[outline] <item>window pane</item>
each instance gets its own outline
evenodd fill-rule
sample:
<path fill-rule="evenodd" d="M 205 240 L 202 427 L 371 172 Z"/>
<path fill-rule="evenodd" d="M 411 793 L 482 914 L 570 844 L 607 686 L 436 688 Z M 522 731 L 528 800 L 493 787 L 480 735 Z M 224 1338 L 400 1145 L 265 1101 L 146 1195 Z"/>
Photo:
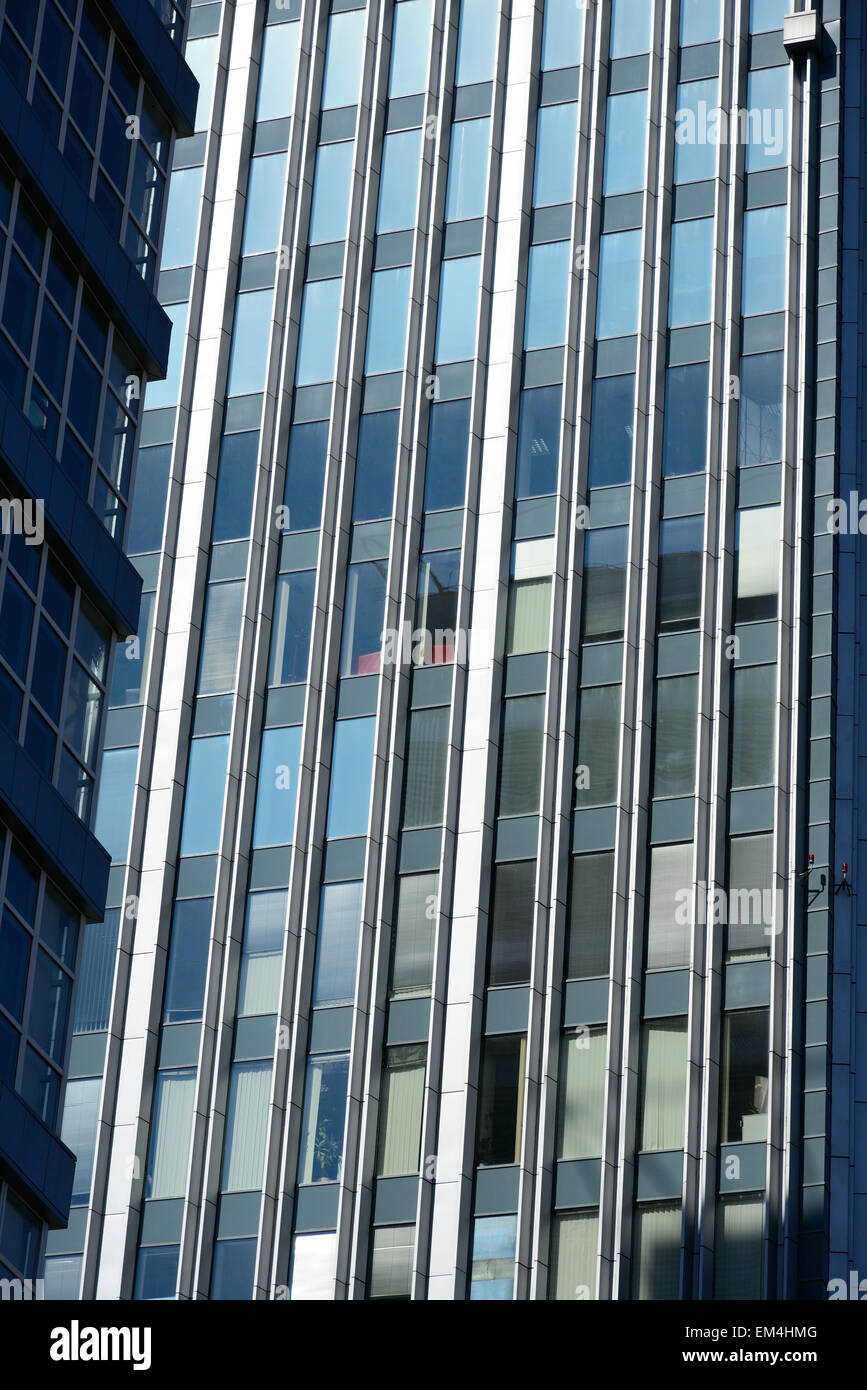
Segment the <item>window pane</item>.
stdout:
<path fill-rule="evenodd" d="M 367 830 L 372 779 L 374 739 L 376 722 L 375 718 L 340 719 L 335 724 L 327 827 L 326 832 L 327 837 L 364 835 Z"/>
<path fill-rule="evenodd" d="M 718 79 L 711 78 L 705 80 L 680 84 L 677 89 L 674 177 L 675 184 L 707 180 L 715 176 L 718 142 L 710 137 L 714 131 L 712 112 L 716 112 L 718 99 Z"/>
<path fill-rule="evenodd" d="M 581 61 L 584 8 L 575 5 L 573 0 L 546 0 L 544 7 L 544 16 L 541 66 L 543 70 L 577 66 Z"/>
<path fill-rule="evenodd" d="M 690 962 L 693 918 L 694 853 L 693 844 L 689 843 L 652 847 L 650 854 L 650 874 L 648 900 L 647 970 L 668 970 L 688 967 Z"/>
<path fill-rule="evenodd" d="M 130 554 L 143 554 L 158 551 L 161 547 L 165 515 L 165 510 L 172 451 L 171 445 L 140 449 L 137 464 L 133 501 L 131 508 L 127 549 Z"/>
<path fill-rule="evenodd" d="M 494 52 L 498 15 L 498 5 L 495 0 L 461 0 L 460 15 L 459 40 L 455 81 L 456 85 L 480 83 L 491 80 L 494 75 Z"/>
<path fill-rule="evenodd" d="M 470 1301 L 512 1301 L 514 1289 L 514 1270 L 517 1233 L 517 1215 L 477 1218 L 473 1224 L 473 1243 L 470 1290 Z"/>
<path fill-rule="evenodd" d="M 380 177 L 377 230 L 380 234 L 410 228 L 415 225 L 421 160 L 422 129 L 389 133 L 383 140 L 382 163 Z M 453 172 L 450 159 L 450 181 Z M 405 5 L 413 0 L 401 0 Z"/>
<path fill-rule="evenodd" d="M 310 245 L 342 241 L 346 235 L 353 165 L 354 141 L 346 141 L 320 146 L 317 153 L 309 237 Z"/>
<path fill-rule="evenodd" d="M 220 1240 L 215 1241 L 212 1282 L 210 1296 L 213 1301 L 246 1300 L 252 1297 L 257 1245 L 257 1238 Z"/>
<path fill-rule="evenodd" d="M 293 727 L 267 730 L 263 733 L 259 770 L 253 838 L 255 848 L 291 844 L 294 836 L 302 726 Z"/>
<path fill-rule="evenodd" d="M 428 441 L 425 490 L 425 511 L 463 506 L 466 484 L 466 470 L 469 433 L 470 400 L 433 403 L 431 408 Z"/>
<path fill-rule="evenodd" d="M 342 1166 L 344 1129 L 348 1083 L 349 1055 L 311 1058 L 308 1062 L 299 1168 L 299 1183 L 339 1182 Z"/>
<path fill-rule="evenodd" d="M 552 580 L 545 578 L 533 578 L 524 580 L 515 580 L 510 584 L 506 650 L 507 656 L 547 651 L 549 642 L 551 614 Z"/>
<path fill-rule="evenodd" d="M 588 532 L 585 538 L 583 636 L 585 641 L 618 640 L 622 639 L 625 608 L 628 528 L 620 527 Z"/>
<path fill-rule="evenodd" d="M 481 258 L 476 256 L 445 260 L 441 266 L 440 293 L 435 355 L 435 362 L 467 361 L 474 357 L 476 340 Z"/>
<path fill-rule="evenodd" d="M 748 74 L 748 109 L 749 131 L 745 165 L 747 173 L 784 166 L 787 162 L 789 138 L 789 65 L 759 69 Z"/>
<path fill-rule="evenodd" d="M 784 17 L 791 9 L 790 0 L 751 0 L 750 13 L 750 33 L 766 32 L 774 30 L 782 30 Z"/>
<path fill-rule="evenodd" d="M 204 168 L 178 169 L 171 175 L 161 260 L 162 269 L 193 264 L 196 232 L 198 224 Z M 254 166 L 265 161 L 253 161 Z"/>
<path fill-rule="evenodd" d="M 764 1009 L 727 1013 L 724 1017 L 724 1028 L 721 1091 L 722 1143 L 762 1142 L 767 1139 L 769 1079 L 769 1011 Z"/>
<path fill-rule="evenodd" d="M 641 261 L 641 231 L 628 231 L 602 235 L 600 245 L 596 336 L 601 339 L 636 334 L 638 326 Z"/>
<path fill-rule="evenodd" d="M 646 1204 L 635 1208 L 633 1238 L 632 1295 L 634 1299 L 657 1300 L 676 1300 L 679 1296 L 681 1241 L 681 1210 L 679 1202 Z"/>
<path fill-rule="evenodd" d="M 444 799 L 448 732 L 451 707 L 433 709 L 413 711 L 410 716 L 406 760 L 406 776 L 403 819 L 404 829 L 442 825 Z"/>
<path fill-rule="evenodd" d="M 264 33 L 256 115 L 256 120 L 261 122 L 290 115 L 296 77 L 299 24 L 294 23 L 265 26 Z"/>
<path fill-rule="evenodd" d="M 227 584 L 213 584 L 209 586 L 206 601 L 197 694 L 204 696 L 233 691 L 240 635 L 244 587 L 243 580 Z"/>
<path fill-rule="evenodd" d="M 774 620 L 778 613 L 780 562 L 781 509 L 777 506 L 739 510 L 736 516 L 736 536 L 735 623 Z M 776 654 L 772 651 L 767 654 L 771 658 Z"/>
<path fill-rule="evenodd" d="M 102 1085 L 102 1077 L 82 1079 L 70 1079 L 67 1085 L 61 1134 L 62 1142 L 76 1155 L 76 1162 L 71 1200 L 74 1205 L 89 1202 L 95 1152 L 99 1107 L 99 1098 Z"/>
<path fill-rule="evenodd" d="M 194 127 L 196 131 L 208 130 L 210 123 L 210 114 L 217 64 L 218 37 L 214 36 L 189 41 L 186 45 L 184 57 L 187 64 L 191 69 L 199 85 L 198 97 Z"/>
<path fill-rule="evenodd" d="M 620 747 L 622 690 L 620 684 L 584 689 L 580 696 L 575 804 L 577 808 L 614 804 L 617 798 L 619 753 Z"/>
<path fill-rule="evenodd" d="M 34 1040 L 55 1063 L 62 1064 L 66 1041 L 66 1034 L 71 988 L 71 980 L 64 970 L 51 959 L 46 952 L 38 949 L 29 1012 L 29 1031 Z"/>
<path fill-rule="evenodd" d="M 231 396 L 263 392 L 265 385 L 270 331 L 270 319 L 273 291 L 269 289 L 237 295 L 237 300 L 227 387 L 227 394 Z"/>
<path fill-rule="evenodd" d="M 777 683 L 777 665 L 740 668 L 733 673 L 733 704 L 731 720 L 731 788 L 771 785 L 774 779 L 778 714 L 776 701 Z"/>
<path fill-rule="evenodd" d="M 658 618 L 659 628 L 671 631 L 682 631 L 697 627 L 700 619 L 703 569 L 703 550 L 704 516 L 672 519 L 661 522 L 659 539 Z"/>
<path fill-rule="evenodd" d="M 91 923 L 84 926 L 74 1013 L 74 1032 L 79 1033 L 99 1032 L 108 1030 L 111 999 L 116 963 L 116 947 L 120 915 L 119 910 L 108 910 L 103 923 Z"/>
<path fill-rule="evenodd" d="M 657 681 L 656 691 L 654 769 L 653 796 L 690 796 L 694 794 L 698 703 L 698 676 L 686 676 Z"/>
<path fill-rule="evenodd" d="M 678 1150 L 683 1148 L 687 1067 L 687 1019 L 666 1019 L 643 1023 L 641 1046 L 641 1108 L 639 1148 L 644 1151 Z"/>
<path fill-rule="evenodd" d="M 456 122 L 452 127 L 445 215 L 448 221 L 470 219 L 484 216 L 487 188 L 487 170 L 490 120 L 486 117 L 482 119 Z"/>
<path fill-rule="evenodd" d="M 538 814 L 540 797 L 545 697 L 541 696 L 505 700 L 503 723 L 499 801 L 499 816 Z"/>
<path fill-rule="evenodd" d="M 561 420 L 562 387 L 550 386 L 522 391 L 519 426 L 517 465 L 516 498 L 521 498 L 554 494 L 557 486 Z"/>
<path fill-rule="evenodd" d="M 419 1169 L 427 1046 L 422 1044 L 386 1048 L 380 1100 L 376 1176 L 388 1177 L 415 1174 Z"/>
<path fill-rule="evenodd" d="M 269 685 L 282 685 L 301 682 L 306 679 L 309 658 L 315 579 L 315 570 L 277 576 L 273 618 L 269 675 Z"/>
<path fill-rule="evenodd" d="M 742 467 L 782 461 L 783 397 L 783 352 L 774 352 L 741 358 L 740 368 L 740 399 L 738 409 L 738 466 Z"/>
<path fill-rule="evenodd" d="M 227 1192 L 258 1191 L 262 1184 L 269 1112 L 272 1064 L 270 1060 L 236 1063 L 232 1066 L 229 1092 L 222 1191 Z"/>
<path fill-rule="evenodd" d="M 249 255 L 271 251 L 279 244 L 282 218 L 286 154 L 280 153 L 251 159 L 249 175 L 242 247 L 242 255 Z"/>
<path fill-rule="evenodd" d="M 412 1270 L 415 1236 L 415 1226 L 383 1227 L 374 1229 L 368 1295 L 370 1299 L 386 1298 L 395 1299 L 409 1299 L 411 1292 Z"/>
<path fill-rule="evenodd" d="M 191 743 L 180 851 L 182 855 L 205 854 L 214 853 L 218 850 L 225 789 L 229 741 L 228 736 L 193 738 Z"/>
<path fill-rule="evenodd" d="M 165 380 L 153 380 L 148 383 L 144 402 L 149 410 L 177 405 L 180 389 L 180 379 L 186 331 L 188 304 L 164 305 L 163 307 L 172 324 L 169 357 Z"/>
<path fill-rule="evenodd" d="M 556 1156 L 559 1161 L 597 1157 L 603 1153 L 603 1120 L 606 1074 L 607 1032 L 605 1028 L 581 1028 L 577 1034 L 563 1035 L 560 1046 L 560 1067 L 558 1087 L 557 1145 Z"/>
<path fill-rule="evenodd" d="M 768 957 L 777 911 L 782 909 L 774 889 L 773 834 L 735 837 L 730 840 L 728 890 L 727 960 L 753 960 Z"/>
<path fill-rule="evenodd" d="M 525 350 L 531 350 L 560 345 L 565 342 L 571 243 L 565 241 L 530 246 L 525 327 Z"/>
<path fill-rule="evenodd" d="M 304 290 L 296 379 L 297 386 L 327 382 L 333 380 L 342 281 L 337 279 L 307 283 Z"/>
<path fill-rule="evenodd" d="M 317 528 L 320 522 L 328 440 L 328 420 L 292 426 L 291 430 L 284 499 L 286 514 L 282 528 L 288 532 Z"/>
<path fill-rule="evenodd" d="M 351 1004 L 354 998 L 358 950 L 361 930 L 362 896 L 362 882 L 324 885 L 322 892 L 313 1000 L 314 1006 L 330 1003 Z"/>
<path fill-rule="evenodd" d="M 720 8 L 717 0 L 681 0 L 680 25 L 680 44 L 685 47 L 712 42 L 720 38 Z"/>
<path fill-rule="evenodd" d="M 619 195 L 642 189 L 645 181 L 645 133 L 647 126 L 647 107 L 648 95 L 645 90 L 609 96 L 607 104 L 603 190 L 605 196 Z"/>
<path fill-rule="evenodd" d="M 382 633 L 386 594 L 387 560 L 351 564 L 347 572 L 340 674 L 344 676 L 373 674 L 380 670 L 382 657 Z"/>
<path fill-rule="evenodd" d="M 283 891 L 251 893 L 248 897 L 238 994 L 237 1012 L 239 1017 L 276 1013 L 278 1008 L 280 976 L 287 894 Z"/>
<path fill-rule="evenodd" d="M 743 283 L 742 303 L 744 315 L 756 315 L 782 311 L 785 307 L 788 247 L 787 232 L 787 206 L 747 210 L 744 215 Z"/>
<path fill-rule="evenodd" d="M 456 632 L 461 551 L 437 551 L 420 557 L 417 587 L 415 626 L 414 632 L 424 636 L 414 637 L 414 664 L 439 664 L 454 661 L 460 635 Z"/>
<path fill-rule="evenodd" d="M 364 42 L 364 34 L 366 13 L 363 9 L 332 14 L 329 21 L 326 60 L 321 103 L 322 109 L 337 108 L 353 105 L 357 102 Z"/>
<path fill-rule="evenodd" d="M 393 98 L 424 92 L 427 86 L 427 71 L 431 29 L 430 0 L 404 0 L 395 5 L 392 38 L 392 48 L 388 95 Z"/>
<path fill-rule="evenodd" d="M 582 1211 L 554 1215 L 552 1231 L 552 1263 L 549 1287 L 549 1299 L 563 1301 L 595 1298 L 597 1283 L 597 1269 L 598 1211 Z"/>
<path fill-rule="evenodd" d="M 632 471 L 633 425 L 635 378 L 631 375 L 598 378 L 593 384 L 591 419 L 589 487 L 605 487 L 626 483 L 630 480 Z"/>
<path fill-rule="evenodd" d="M 129 842 L 135 786 L 135 775 L 138 758 L 138 747 L 107 750 L 103 753 L 94 832 L 96 837 L 109 852 L 114 863 L 125 862 Z"/>
<path fill-rule="evenodd" d="M 353 522 L 359 522 L 390 517 L 392 513 L 398 442 L 399 410 L 365 413 L 360 417 L 353 499 Z"/>
<path fill-rule="evenodd" d="M 716 1220 L 713 1295 L 714 1300 L 762 1300 L 764 1291 L 763 1276 L 763 1246 L 765 1198 L 745 1195 L 718 1201 Z"/>
<path fill-rule="evenodd" d="M 332 1233 L 295 1236 L 293 1250 L 290 1299 L 308 1301 L 333 1299 L 334 1282 L 337 1254 L 337 1235 Z"/>
<path fill-rule="evenodd" d="M 671 477 L 705 471 L 707 449 L 708 363 L 699 363 L 670 369 L 666 372 L 666 386 L 663 455 L 663 477 Z"/>
<path fill-rule="evenodd" d="M 192 1128 L 196 1080 L 196 1068 L 187 1068 L 157 1072 L 156 1078 L 149 1161 L 145 1195 L 150 1198 L 183 1198 L 186 1186 Z"/>
<path fill-rule="evenodd" d="M 31 937 L 24 927 L 19 924 L 9 911 L 4 910 L 0 922 L 0 1002 L 15 1019 L 21 1022 L 29 961 Z"/>
<path fill-rule="evenodd" d="M 176 901 L 172 921 L 172 931 L 165 991 L 163 1021 L 168 1024 L 200 1021 L 204 1003 L 213 901 L 210 897 Z"/>
<path fill-rule="evenodd" d="M 397 900 L 392 938 L 392 995 L 416 995 L 430 992 L 432 979 L 438 886 L 438 873 L 401 876 L 398 880 Z"/>
<path fill-rule="evenodd" d="M 570 892 L 570 911 L 567 942 L 566 975 L 568 979 L 597 978 L 608 975 L 610 962 L 611 917 L 614 898 L 614 853 L 577 855 L 573 858 Z"/>
<path fill-rule="evenodd" d="M 671 271 L 669 301 L 669 324 L 670 328 L 710 322 L 711 312 L 714 219 L 708 218 L 693 221 L 677 222 L 672 226 Z"/>
<path fill-rule="evenodd" d="M 512 1164 L 519 1162 L 522 1123 L 526 1038 L 522 1036 L 489 1037 L 483 1041 L 483 1047 L 478 1108 L 478 1139 L 477 1162 L 482 1165 Z"/>
<path fill-rule="evenodd" d="M 371 283 L 365 367 L 365 372 L 371 374 L 401 370 L 405 362 L 411 267 L 401 267 L 373 272 Z"/>
<path fill-rule="evenodd" d="M 645 0 L 612 0 L 612 12 L 610 57 L 615 58 L 627 57 L 650 52 L 650 25 L 652 9 Z"/>
<path fill-rule="evenodd" d="M 514 863 L 503 863 L 495 866 L 489 942 L 488 985 L 493 987 L 529 982 L 531 971 L 531 955 L 535 901 L 536 860 Z"/>

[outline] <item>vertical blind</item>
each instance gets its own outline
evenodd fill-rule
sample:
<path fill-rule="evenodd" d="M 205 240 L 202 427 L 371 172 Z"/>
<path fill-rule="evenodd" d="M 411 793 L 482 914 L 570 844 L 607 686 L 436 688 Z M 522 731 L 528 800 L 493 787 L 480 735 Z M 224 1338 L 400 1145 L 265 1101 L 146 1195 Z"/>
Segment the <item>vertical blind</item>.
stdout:
<path fill-rule="evenodd" d="M 676 1300 L 679 1295 L 681 1224 L 681 1204 L 672 1202 L 638 1206 L 635 1212 L 633 1238 L 633 1297 L 642 1300 Z"/>
<path fill-rule="evenodd" d="M 406 786 L 403 825 L 408 828 L 442 825 L 443 817 L 448 727 L 450 708 L 446 707 L 414 711 L 410 717 L 406 777 Z"/>
<path fill-rule="evenodd" d="M 225 1168 L 222 1191 L 227 1192 L 253 1191 L 261 1189 L 265 1151 L 272 1063 L 268 1061 L 234 1063 L 231 1076 L 226 1133 Z"/>
<path fill-rule="evenodd" d="M 514 655 L 547 651 L 549 642 L 552 583 L 550 577 L 512 581 L 507 626 L 506 655 Z"/>
<path fill-rule="evenodd" d="M 377 1170 L 378 1176 L 410 1175 L 418 1172 L 426 1063 L 426 1044 L 387 1048 L 382 1083 Z"/>
<path fill-rule="evenodd" d="M 564 1037 L 561 1042 L 557 1146 L 557 1158 L 567 1160 L 600 1156 L 602 1152 L 607 1031 L 603 1028 Z"/>
<path fill-rule="evenodd" d="M 597 978 L 608 975 L 610 966 L 610 946 L 613 897 L 614 854 L 609 852 L 599 854 L 575 856 L 573 863 L 570 896 L 570 919 L 567 949 L 567 979 Z"/>
<path fill-rule="evenodd" d="M 693 897 L 693 843 L 653 847 L 651 851 L 647 947 L 647 969 L 674 969 L 688 966 L 690 961 L 691 925 L 694 920 Z M 678 896 L 688 890 L 690 895 L 688 900 Z"/>
<path fill-rule="evenodd" d="M 553 1226 L 552 1253 L 552 1297 L 557 1301 L 596 1298 L 596 1263 L 598 1228 L 598 1211 L 590 1210 L 555 1216 Z"/>
<path fill-rule="evenodd" d="M 685 1100 L 687 1065 L 687 1024 L 685 1018 L 646 1022 L 642 1029 L 641 1062 L 642 1067 L 640 1149 L 646 1151 L 675 1150 L 682 1149 L 684 1141 Z"/>
<path fill-rule="evenodd" d="M 723 1200 L 718 1203 L 714 1263 L 714 1281 L 713 1294 L 715 1299 L 761 1300 L 763 1295 L 763 1272 L 762 1267 L 764 1215 L 764 1198 L 749 1198 Z"/>
<path fill-rule="evenodd" d="M 432 981 L 438 873 L 426 873 L 399 877 L 395 924 L 393 935 L 392 979 L 392 994 L 425 994 L 430 991 Z"/>
<path fill-rule="evenodd" d="M 240 634 L 244 581 L 209 585 L 202 643 L 198 690 L 200 696 L 229 692 L 234 688 L 235 674 Z"/>
<path fill-rule="evenodd" d="M 196 1078 L 196 1068 L 157 1072 L 152 1127 L 151 1152 L 146 1196 L 150 1198 L 173 1198 L 184 1197 L 189 1160 Z"/>

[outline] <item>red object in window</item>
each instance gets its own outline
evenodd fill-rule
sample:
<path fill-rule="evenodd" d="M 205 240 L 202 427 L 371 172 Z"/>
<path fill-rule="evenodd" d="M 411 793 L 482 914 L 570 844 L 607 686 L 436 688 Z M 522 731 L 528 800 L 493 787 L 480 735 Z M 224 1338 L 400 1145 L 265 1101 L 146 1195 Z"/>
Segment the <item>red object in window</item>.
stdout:
<path fill-rule="evenodd" d="M 362 655 L 357 658 L 356 667 L 356 674 L 363 675 L 379 673 L 381 662 L 381 652 L 378 651 Z"/>

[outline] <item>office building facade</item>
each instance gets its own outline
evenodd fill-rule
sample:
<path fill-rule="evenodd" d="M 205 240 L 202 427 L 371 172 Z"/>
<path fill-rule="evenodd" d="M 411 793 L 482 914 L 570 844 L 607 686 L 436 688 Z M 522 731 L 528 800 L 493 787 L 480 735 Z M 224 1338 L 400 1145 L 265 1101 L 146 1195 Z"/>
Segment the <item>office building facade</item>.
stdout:
<path fill-rule="evenodd" d="M 5 0 L 0 6 L 0 621 L 0 1273 L 4 1297 L 35 1296 L 47 1230 L 62 1228 L 68 1218 L 76 1159 L 60 1135 L 76 968 L 104 948 L 102 927 L 110 863 L 94 820 L 114 643 L 137 630 L 141 580 L 123 552 L 143 386 L 166 371 L 171 326 L 152 292 L 173 130 L 187 130 L 195 102 L 195 83 L 153 7 L 74 0 Z"/>
<path fill-rule="evenodd" d="M 193 7 L 185 57 L 201 82 L 195 134 L 176 149 L 158 295 L 174 326 L 168 377 L 146 393 L 130 549 L 143 580 L 145 622 L 115 678 L 99 805 L 112 856 L 107 923 L 118 950 L 85 976 L 65 1131 L 79 1158 L 70 1226 L 49 1244 L 49 1285 L 67 1296 L 113 1299 L 818 1299 L 864 1255 L 862 971 L 855 928 L 858 792 L 858 533 L 834 534 L 829 504 L 859 484 L 864 21 L 860 6 L 835 0 L 789 15 L 786 0 L 369 0 L 227 0 Z"/>

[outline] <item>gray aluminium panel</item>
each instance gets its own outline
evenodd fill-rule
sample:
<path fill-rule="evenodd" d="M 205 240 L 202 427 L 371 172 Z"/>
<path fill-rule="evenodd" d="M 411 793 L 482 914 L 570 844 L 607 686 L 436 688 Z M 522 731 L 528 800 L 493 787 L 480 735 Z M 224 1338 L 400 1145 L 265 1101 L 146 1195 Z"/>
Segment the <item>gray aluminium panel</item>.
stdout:
<path fill-rule="evenodd" d="M 578 1027 L 607 1022 L 610 987 L 609 978 L 568 981 L 565 988 L 563 1018 L 563 1028 Z"/>
<path fill-rule="evenodd" d="M 476 1174 L 474 1211 L 476 1216 L 515 1212 L 518 1208 L 520 1170 L 517 1164 L 501 1167 L 478 1168 Z"/>
<path fill-rule="evenodd" d="M 298 1187 L 295 1206 L 295 1231 L 301 1232 L 334 1230 L 336 1228 L 340 1187 L 338 1182 Z"/>
<path fill-rule="evenodd" d="M 581 1160 L 559 1161 L 556 1165 L 554 1204 L 556 1208 L 575 1208 L 598 1205 L 600 1197 L 601 1173 L 601 1159 L 592 1158 Z"/>
<path fill-rule="evenodd" d="M 486 996 L 484 1031 L 486 1035 L 526 1032 L 528 1024 L 530 997 L 529 985 L 487 989 Z"/>
<path fill-rule="evenodd" d="M 416 1218 L 419 1180 L 417 1176 L 413 1176 L 376 1179 L 375 1187 L 373 1222 L 378 1225 L 390 1225 L 400 1223 L 414 1222 Z"/>
<path fill-rule="evenodd" d="M 683 1151 L 648 1152 L 637 1154 L 636 1201 L 655 1201 L 680 1197 L 682 1193 L 684 1157 Z"/>

